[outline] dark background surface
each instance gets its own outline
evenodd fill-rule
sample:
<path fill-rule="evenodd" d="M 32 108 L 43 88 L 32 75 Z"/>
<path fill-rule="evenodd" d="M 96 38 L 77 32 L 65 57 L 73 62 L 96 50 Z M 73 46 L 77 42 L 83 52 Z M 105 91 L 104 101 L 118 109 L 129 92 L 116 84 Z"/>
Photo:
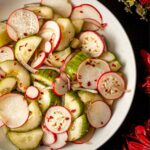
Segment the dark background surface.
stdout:
<path fill-rule="evenodd" d="M 110 140 L 103 145 L 99 150 L 122 150 L 122 145 L 124 141 L 124 140 L 123 136 L 131 131 L 135 124 L 143 124 L 145 120 L 147 120 L 150 116 L 150 97 L 148 97 L 148 95 L 144 93 L 140 87 L 139 89 L 139 84 L 143 83 L 144 82 L 144 78 L 146 74 L 142 60 L 140 55 L 140 51 L 141 49 L 145 49 L 150 52 L 150 38 L 149 40 L 150 34 L 150 23 L 140 20 L 138 15 L 136 13 L 132 14 L 126 13 L 124 10 L 124 4 L 120 3 L 116 0 L 98 0 L 102 3 L 116 16 L 123 26 L 128 35 L 133 47 L 136 59 L 137 67 L 137 87 L 133 103 L 131 108 L 123 124 Z"/>

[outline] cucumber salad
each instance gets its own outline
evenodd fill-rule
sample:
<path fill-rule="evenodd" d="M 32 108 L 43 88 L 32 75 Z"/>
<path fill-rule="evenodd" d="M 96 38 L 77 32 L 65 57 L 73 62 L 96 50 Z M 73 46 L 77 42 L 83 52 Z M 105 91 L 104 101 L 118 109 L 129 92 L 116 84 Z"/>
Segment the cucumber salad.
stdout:
<path fill-rule="evenodd" d="M 83 4 L 79 6 L 73 6 L 69 0 L 42 0 L 41 3 L 27 4 L 22 8 L 13 11 L 8 18 L 8 20 L 0 23 L 0 128 L 4 126 L 8 128 L 6 135 L 12 144 L 14 144 L 17 148 L 22 150 L 33 149 L 43 150 L 44 146 L 50 149 L 60 149 L 69 143 L 78 144 L 86 143 L 90 141 L 94 134 L 96 129 L 104 127 L 109 121 L 113 112 L 112 106 L 113 102 L 120 99 L 126 91 L 126 83 L 124 75 L 121 71 L 122 65 L 114 53 L 110 51 L 105 38 L 99 31 L 105 32 L 106 25 L 103 21 L 101 13 L 93 6 L 89 4 Z"/>

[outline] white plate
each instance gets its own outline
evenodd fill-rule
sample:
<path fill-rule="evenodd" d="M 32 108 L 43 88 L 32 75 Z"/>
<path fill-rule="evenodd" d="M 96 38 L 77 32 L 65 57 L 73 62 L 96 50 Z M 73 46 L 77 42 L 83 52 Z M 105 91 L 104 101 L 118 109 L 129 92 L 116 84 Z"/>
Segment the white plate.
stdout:
<path fill-rule="evenodd" d="M 101 129 L 98 129 L 95 134 L 90 143 L 91 144 L 70 144 L 64 148 L 62 149 L 69 150 L 77 150 L 79 149 L 94 150 L 101 146 L 112 137 L 112 136 L 118 129 L 123 122 L 129 110 L 134 96 L 136 81 L 136 71 L 135 60 L 132 47 L 126 33 L 121 25 L 114 15 L 103 5 L 97 1 L 95 0 L 72 0 L 75 5 L 83 4 L 84 3 L 88 3 L 94 5 L 101 13 L 104 19 L 104 22 L 108 23 L 108 26 L 105 31 L 105 36 L 108 42 L 109 48 L 110 50 L 115 51 L 115 52 L 121 61 L 124 65 L 123 72 L 125 73 L 127 80 L 127 89 L 132 91 L 127 93 L 116 103 L 116 104 L 113 109 L 113 114 L 111 119 L 107 126 Z M 6 3 L 6 7 L 4 7 L 0 8 L 0 20 L 3 20 L 7 18 L 7 17 L 12 11 L 13 10 L 23 6 L 24 3 L 27 3 L 38 2 L 38 0 L 5 0 L 4 3 Z M 3 150 L 12 150 L 16 149 L 4 138 L 2 131 L 0 133 L 0 149 Z"/>

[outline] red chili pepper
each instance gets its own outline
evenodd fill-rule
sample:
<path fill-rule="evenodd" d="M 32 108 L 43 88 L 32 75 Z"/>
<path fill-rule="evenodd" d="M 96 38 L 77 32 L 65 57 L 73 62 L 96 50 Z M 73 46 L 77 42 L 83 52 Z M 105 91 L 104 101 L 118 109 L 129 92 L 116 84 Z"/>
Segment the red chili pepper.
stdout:
<path fill-rule="evenodd" d="M 144 127 L 145 126 L 139 126 L 141 125 L 135 127 L 135 134 L 136 136 L 140 134 L 141 135 L 145 135 L 146 137 L 146 131 Z"/>
<path fill-rule="evenodd" d="M 127 145 L 128 143 L 128 149 L 131 150 L 150 150 L 150 148 L 146 146 L 145 146 L 142 144 L 136 142 L 130 141 L 128 141 Z"/>
<path fill-rule="evenodd" d="M 142 86 L 142 89 L 143 87 L 146 93 L 150 93 L 150 76 L 148 76 L 147 78 L 146 76 L 146 81 L 145 82 Z"/>
<path fill-rule="evenodd" d="M 145 127 L 147 135 L 148 136 L 150 137 L 150 119 L 145 122 Z"/>

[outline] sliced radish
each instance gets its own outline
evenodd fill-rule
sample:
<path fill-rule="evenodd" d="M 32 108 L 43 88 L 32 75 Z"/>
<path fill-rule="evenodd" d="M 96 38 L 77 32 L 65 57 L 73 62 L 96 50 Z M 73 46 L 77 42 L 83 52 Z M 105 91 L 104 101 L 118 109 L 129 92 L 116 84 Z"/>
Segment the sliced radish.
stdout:
<path fill-rule="evenodd" d="M 4 126 L 4 122 L 0 119 L 0 127 L 3 127 Z"/>
<path fill-rule="evenodd" d="M 47 21 L 44 25 L 41 32 L 40 31 L 40 36 L 45 40 L 50 41 L 52 45 L 52 51 L 54 51 L 58 46 L 61 40 L 61 30 L 58 24 L 54 21 Z"/>
<path fill-rule="evenodd" d="M 42 140 L 44 145 L 49 146 L 54 143 L 56 142 L 57 138 L 56 134 L 55 134 L 51 132 L 46 129 L 45 128 L 46 127 L 42 128 L 43 129 L 45 129 L 43 130 L 44 132 L 43 139 Z"/>
<path fill-rule="evenodd" d="M 63 80 L 67 83 L 68 83 L 68 90 L 72 89 L 71 88 L 71 86 L 70 79 L 66 73 L 62 72 L 61 73 L 60 75 Z"/>
<path fill-rule="evenodd" d="M 68 130 L 71 124 L 72 119 L 71 116 L 70 112 L 65 108 L 61 106 L 54 106 L 50 108 L 49 109 L 46 114 L 45 119 L 45 124 L 49 131 L 50 130 L 52 132 L 57 134 L 62 133 Z"/>
<path fill-rule="evenodd" d="M 54 144 L 50 145 L 50 148 L 55 149 L 59 149 L 63 147 L 67 144 L 68 136 L 67 132 L 63 132 L 65 133 L 57 134 L 57 140 Z"/>
<path fill-rule="evenodd" d="M 71 15 L 72 11 L 72 7 L 71 3 L 67 0 L 56 0 L 58 1 L 50 0 L 43 0 L 40 2 L 44 5 L 50 6 L 53 10 L 64 17 L 69 17 Z"/>
<path fill-rule="evenodd" d="M 36 60 L 33 60 L 31 64 L 31 67 L 36 68 L 34 69 L 38 68 L 43 65 L 44 62 L 46 58 L 46 53 L 45 52 L 41 52 L 41 54 L 40 52 Z"/>
<path fill-rule="evenodd" d="M 91 127 L 90 128 L 87 134 L 80 139 L 73 142 L 73 143 L 78 144 L 82 144 L 86 143 L 90 141 L 94 135 L 95 131 L 95 128 Z"/>
<path fill-rule="evenodd" d="M 81 47 L 82 51 L 83 51 L 89 54 L 93 57 L 99 57 L 103 52 L 105 48 L 105 43 L 102 37 L 97 33 L 93 31 L 86 31 L 82 33 L 81 34 L 79 38 L 79 39 L 81 42 Z"/>
<path fill-rule="evenodd" d="M 43 41 L 40 47 L 41 50 L 48 54 L 50 54 L 52 51 L 52 45 L 50 41 Z"/>
<path fill-rule="evenodd" d="M 42 66 L 38 69 L 50 69 L 55 71 L 59 73 L 61 71 L 57 68 L 52 66 Z"/>
<path fill-rule="evenodd" d="M 9 17 L 7 23 L 9 25 L 17 32 L 18 38 L 22 38 L 21 39 L 28 36 L 33 35 L 37 33 L 38 33 L 39 29 L 39 22 L 37 16 L 31 11 L 24 9 L 19 9 L 12 12 L 12 13 Z"/>
<path fill-rule="evenodd" d="M 5 95 L 0 97 L 0 112 L 2 119 L 2 120 L 6 126 L 8 126 L 10 128 L 16 128 L 22 126 L 28 119 L 29 115 L 29 111 L 27 102 L 22 95 L 18 94 L 7 94 Z"/>
<path fill-rule="evenodd" d="M 89 18 L 95 20 L 101 24 L 102 22 L 102 16 L 98 10 L 93 6 L 89 4 L 84 4 L 74 7 L 73 11 L 71 15 L 71 19 L 82 19 Z"/>
<path fill-rule="evenodd" d="M 38 87 L 31 86 L 27 88 L 26 93 L 26 97 L 32 100 L 36 100 L 38 97 L 40 93 L 38 89 L 36 88 Z"/>
<path fill-rule="evenodd" d="M 110 71 L 109 65 L 104 61 L 99 59 L 88 59 L 86 60 L 80 64 L 80 65 L 77 72 L 77 78 L 80 83 L 82 87 L 89 89 L 96 89 L 97 87 L 97 82 L 99 78 L 99 76 L 106 72 Z"/>
<path fill-rule="evenodd" d="M 0 62 L 2 62 L 8 60 L 14 60 L 14 54 L 12 48 L 11 48 L 7 46 L 3 46 L 5 47 L 1 47 L 0 50 Z"/>
<path fill-rule="evenodd" d="M 86 18 L 84 19 L 85 23 L 89 23 L 93 24 L 98 27 L 101 28 L 102 28 L 102 25 L 96 20 L 90 18 Z"/>
<path fill-rule="evenodd" d="M 97 90 L 93 90 L 84 88 L 76 87 L 72 87 L 73 92 L 74 91 L 79 91 L 77 90 L 84 91 L 97 94 L 99 92 Z"/>
<path fill-rule="evenodd" d="M 105 74 L 101 75 L 98 81 L 98 90 L 100 93 L 104 98 L 112 100 L 117 99 L 121 97 L 125 91 L 125 82 L 123 78 L 118 74 L 114 72 L 109 72 L 107 73 L 103 73 Z"/>
<path fill-rule="evenodd" d="M 87 111 L 87 115 L 89 122 L 91 125 L 92 126 L 96 128 L 100 128 L 105 126 L 109 121 L 111 117 L 111 110 L 110 108 L 105 102 L 101 101 L 95 101 L 95 102 L 89 105 Z"/>
<path fill-rule="evenodd" d="M 18 41 L 18 35 L 16 31 L 15 31 L 13 27 L 12 27 L 8 24 L 7 23 L 6 27 L 8 35 L 13 41 Z"/>
<path fill-rule="evenodd" d="M 94 24 L 93 24 L 89 22 L 85 22 L 83 27 L 83 31 L 95 31 L 99 30 L 99 27 Z"/>
<path fill-rule="evenodd" d="M 67 82 L 62 79 L 62 77 L 57 77 L 55 80 L 54 84 L 53 82 L 53 92 L 58 96 L 62 96 L 69 90 L 68 87 L 68 80 Z"/>

